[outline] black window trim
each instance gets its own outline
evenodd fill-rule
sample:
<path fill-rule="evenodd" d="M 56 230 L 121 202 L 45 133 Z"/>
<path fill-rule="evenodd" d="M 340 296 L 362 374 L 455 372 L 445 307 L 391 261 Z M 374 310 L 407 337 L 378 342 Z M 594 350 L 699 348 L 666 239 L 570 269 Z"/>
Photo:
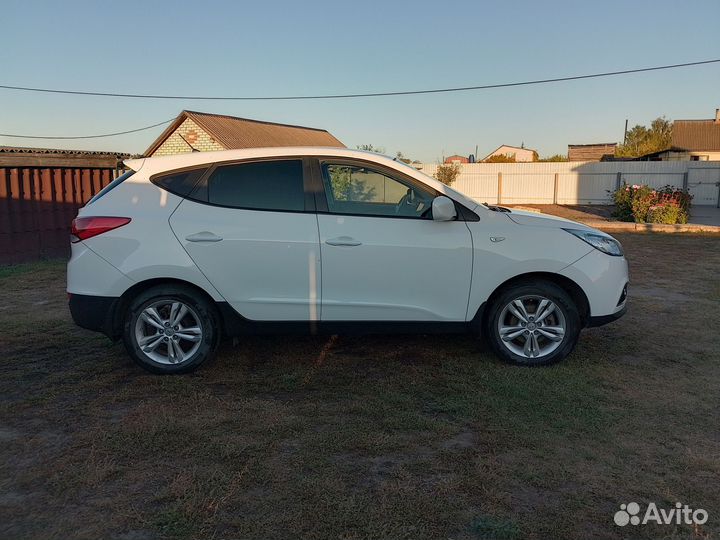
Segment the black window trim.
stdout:
<path fill-rule="evenodd" d="M 150 177 L 150 181 L 159 188 L 196 203 L 211 206 L 250 211 L 289 213 L 313 213 L 374 218 L 424 220 L 413 216 L 389 216 L 365 214 L 337 213 L 329 211 L 322 174 L 322 165 L 326 163 L 366 167 L 373 168 L 393 179 L 398 176 L 408 183 L 433 192 L 437 196 L 442 194 L 430 186 L 402 172 L 374 161 L 351 157 L 318 155 L 283 155 L 279 156 L 256 157 L 205 163 L 159 172 Z M 190 198 L 200 184 L 205 184 L 217 167 L 265 161 L 286 161 L 289 160 L 303 160 L 303 184 L 305 199 L 305 210 L 289 210 L 245 208 L 217 204 L 202 200 Z M 186 195 L 179 194 L 155 183 L 159 178 L 193 170 L 205 170 L 190 193 Z M 457 221 L 480 222 L 480 216 L 451 197 L 456 207 Z"/>
<path fill-rule="evenodd" d="M 136 171 L 132 169 L 128 169 L 120 175 L 115 178 L 91 197 L 86 204 L 86 207 L 93 203 L 102 198 L 126 180 L 128 179 L 136 173 Z"/>
<path fill-rule="evenodd" d="M 151 183 L 160 188 L 181 198 L 186 199 L 206 177 L 208 173 L 212 168 L 212 164 L 201 164 L 161 172 L 151 175 L 149 179 Z M 160 184 L 159 181 L 167 177 L 175 176 L 182 173 L 196 171 L 200 171 L 204 170 L 203 174 L 199 176 L 194 185 L 188 193 L 184 194 Z"/>
<path fill-rule="evenodd" d="M 241 159 L 209 163 L 166 171 L 151 176 L 150 181 L 158 187 L 192 202 L 209 206 L 237 210 L 302 214 L 315 213 L 315 198 L 309 188 L 312 178 L 311 162 L 307 156 L 299 155 L 291 156 L 273 156 Z M 215 203 L 192 197 L 199 187 L 207 184 L 210 178 L 217 168 L 222 167 L 270 161 L 301 161 L 302 165 L 303 177 L 304 210 L 267 209 L 252 207 L 242 207 Z M 201 175 L 192 190 L 186 195 L 179 194 L 156 183 L 157 179 L 192 170 L 197 170 L 206 168 L 205 173 Z"/>
<path fill-rule="evenodd" d="M 411 216 L 385 215 L 359 213 L 331 212 L 327 203 L 327 195 L 323 179 L 324 171 L 324 165 L 344 165 L 371 168 L 394 180 L 409 184 L 425 191 L 430 191 L 436 197 L 444 194 L 432 187 L 402 172 L 374 161 L 357 158 L 337 156 L 313 156 L 313 178 L 312 187 L 315 198 L 315 203 L 318 214 L 375 218 L 386 219 L 398 219 L 427 221 L 433 219 Z M 457 221 L 479 221 L 479 216 L 451 197 L 456 207 Z"/>

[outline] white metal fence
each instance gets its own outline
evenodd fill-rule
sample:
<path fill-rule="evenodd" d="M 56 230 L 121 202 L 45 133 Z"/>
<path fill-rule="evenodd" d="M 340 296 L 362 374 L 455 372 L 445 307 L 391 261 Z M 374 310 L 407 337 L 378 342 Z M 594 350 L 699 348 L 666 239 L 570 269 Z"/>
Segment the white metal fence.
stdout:
<path fill-rule="evenodd" d="M 631 184 L 645 184 L 658 188 L 668 185 L 688 189 L 693 196 L 693 205 L 720 206 L 720 162 L 560 162 L 493 164 L 489 163 L 461 164 L 461 173 L 452 187 L 480 202 L 503 204 L 609 204 L 611 192 L 624 182 Z M 421 171 L 433 177 L 437 169 L 438 164 L 421 164 Z"/>

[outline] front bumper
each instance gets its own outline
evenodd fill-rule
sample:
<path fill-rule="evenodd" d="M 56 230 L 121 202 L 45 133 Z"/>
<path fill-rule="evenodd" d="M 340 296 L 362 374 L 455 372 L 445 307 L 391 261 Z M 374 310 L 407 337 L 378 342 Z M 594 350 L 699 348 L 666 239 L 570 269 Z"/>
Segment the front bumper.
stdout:
<path fill-rule="evenodd" d="M 73 294 L 69 294 L 69 308 L 73 319 L 76 324 L 81 327 L 90 330 L 103 333 L 112 339 L 119 337 L 114 320 L 117 304 L 120 298 Z"/>
<path fill-rule="evenodd" d="M 560 272 L 581 287 L 587 298 L 589 306 L 589 322 L 596 318 L 609 321 L 621 317 L 627 301 L 626 294 L 629 281 L 628 266 L 625 258 L 606 255 L 598 250 L 592 251 Z"/>

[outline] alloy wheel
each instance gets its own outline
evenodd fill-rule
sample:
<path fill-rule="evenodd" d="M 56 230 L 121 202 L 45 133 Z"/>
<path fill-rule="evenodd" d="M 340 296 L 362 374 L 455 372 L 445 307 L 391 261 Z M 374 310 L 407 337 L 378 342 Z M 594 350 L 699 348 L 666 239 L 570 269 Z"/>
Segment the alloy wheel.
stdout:
<path fill-rule="evenodd" d="M 188 305 L 175 299 L 168 299 L 154 302 L 143 309 L 135 324 L 135 338 L 139 348 L 145 356 L 155 363 L 176 365 L 188 361 L 197 351 L 202 343 L 203 335 L 203 329 L 198 314 Z"/>
<path fill-rule="evenodd" d="M 540 295 L 527 295 L 515 299 L 508 303 L 503 309 L 498 320 L 497 329 L 502 344 L 509 350 L 516 355 L 530 359 L 540 358 L 548 355 L 555 351 L 563 342 L 567 329 L 565 316 L 557 304 L 547 298 Z"/>

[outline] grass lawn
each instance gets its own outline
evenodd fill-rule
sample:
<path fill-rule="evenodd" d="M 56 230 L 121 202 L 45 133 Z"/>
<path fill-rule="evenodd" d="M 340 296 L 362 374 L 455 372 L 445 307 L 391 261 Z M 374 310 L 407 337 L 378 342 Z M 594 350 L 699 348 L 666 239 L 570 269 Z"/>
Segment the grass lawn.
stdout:
<path fill-rule="evenodd" d="M 560 365 L 536 370 L 503 365 L 470 336 L 254 337 L 223 345 L 216 359 L 191 376 L 153 377 L 131 363 L 121 345 L 73 326 L 66 307 L 63 263 L 51 262 L 0 269 L 0 538 L 69 538 L 142 540 L 156 538 L 499 538 L 717 538 L 720 534 L 720 323 L 720 238 L 714 236 L 618 234 L 626 249 L 632 273 L 628 316 L 611 325 L 585 331 L 574 354 Z M 634 501 L 669 508 L 677 501 L 709 511 L 706 526 L 654 525 L 618 527 L 611 521 L 620 504 Z"/>

